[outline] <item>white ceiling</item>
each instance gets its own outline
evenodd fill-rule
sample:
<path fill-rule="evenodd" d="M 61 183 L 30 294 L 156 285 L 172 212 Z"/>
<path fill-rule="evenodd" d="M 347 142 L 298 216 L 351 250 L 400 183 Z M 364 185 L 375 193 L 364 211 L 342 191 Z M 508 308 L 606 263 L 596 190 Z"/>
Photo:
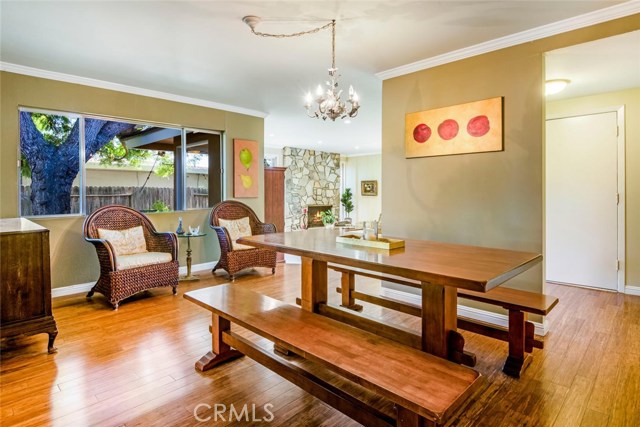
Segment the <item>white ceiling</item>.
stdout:
<path fill-rule="evenodd" d="M 562 92 L 547 97 L 548 100 L 554 100 L 578 97 L 587 95 L 640 87 L 640 30 L 552 51 L 547 53 L 545 63 L 547 80 L 558 79 L 570 79 L 570 84 Z"/>
<path fill-rule="evenodd" d="M 294 146 L 351 154 L 379 152 L 381 143 L 381 82 L 376 73 L 618 4 L 624 2 L 582 0 L 557 1 L 523 0 L 501 1 L 408 1 L 404 0 L 370 1 L 344 0 L 340 1 L 115 1 L 38 2 L 1 0 L 1 58 L 3 62 L 201 99 L 266 112 L 265 141 L 268 146 Z M 310 29 L 333 18 L 337 19 L 337 65 L 342 76 L 340 86 L 352 84 L 360 95 L 362 107 L 359 115 L 348 124 L 343 121 L 324 122 L 307 118 L 302 106 L 304 94 L 325 81 L 330 63 L 330 31 L 297 38 L 275 39 L 254 36 L 241 19 L 244 15 L 257 15 L 264 18 L 257 31 L 285 33 Z"/>

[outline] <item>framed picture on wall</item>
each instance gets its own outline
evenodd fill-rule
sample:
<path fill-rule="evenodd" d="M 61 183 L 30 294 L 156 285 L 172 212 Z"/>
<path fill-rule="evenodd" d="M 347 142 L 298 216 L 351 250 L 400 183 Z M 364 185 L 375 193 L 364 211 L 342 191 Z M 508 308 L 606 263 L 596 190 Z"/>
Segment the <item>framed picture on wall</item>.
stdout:
<path fill-rule="evenodd" d="M 503 151 L 503 97 L 494 98 L 419 112 L 405 114 L 405 144 L 406 158 L 414 158 L 472 153 Z"/>
<path fill-rule="evenodd" d="M 258 146 L 258 142 L 250 140 L 234 139 L 234 197 L 239 198 L 247 198 L 258 197 L 258 188 L 259 182 L 258 175 L 260 164 Z"/>
<path fill-rule="evenodd" d="M 378 185 L 377 180 L 368 180 L 364 181 L 365 180 L 361 181 L 361 195 L 364 196 L 377 196 L 378 194 Z"/>

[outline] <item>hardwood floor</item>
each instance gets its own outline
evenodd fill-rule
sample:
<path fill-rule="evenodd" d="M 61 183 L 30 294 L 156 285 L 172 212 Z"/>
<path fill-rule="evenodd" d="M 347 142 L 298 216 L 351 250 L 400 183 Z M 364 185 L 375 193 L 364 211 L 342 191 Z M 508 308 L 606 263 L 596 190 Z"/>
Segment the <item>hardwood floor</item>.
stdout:
<path fill-rule="evenodd" d="M 179 296 L 172 296 L 170 288 L 149 290 L 122 303 L 118 311 L 112 311 L 101 294 L 88 301 L 81 295 L 54 299 L 54 315 L 58 323 L 57 354 L 47 355 L 45 334 L 2 343 L 0 379 L 0 422 L 2 426 L 237 426 L 358 426 L 354 422 L 246 357 L 203 373 L 194 370 L 194 362 L 210 349 L 210 313 L 181 298 L 184 291 L 227 282 L 226 275 L 214 276 L 204 273 L 200 282 L 179 285 Z M 534 350 L 534 360 L 519 381 L 500 372 L 508 350 L 506 343 L 466 332 L 467 348 L 478 356 L 477 368 L 488 380 L 485 388 L 452 425 L 459 427 L 481 426 L 640 427 L 640 298 L 548 284 L 546 292 L 560 297 L 560 303 L 548 317 L 550 331 L 545 339 L 545 350 Z M 299 266 L 279 264 L 275 277 L 265 268 L 237 276 L 236 284 L 291 303 L 299 296 Z M 419 330 L 419 319 L 364 303 L 366 313 Z M 250 420 L 254 404 L 256 421 L 229 422 L 229 411 L 232 403 L 239 414 L 246 402 Z M 358 278 L 358 288 L 374 292 L 380 285 L 375 279 Z M 215 404 L 225 404 L 224 421 L 213 422 Z M 339 274 L 330 271 L 330 290 L 340 285 Z M 194 418 L 194 409 L 200 404 L 197 412 L 201 419 L 212 418 L 205 423 Z M 341 295 L 331 292 L 332 301 L 338 305 Z M 261 421 L 271 413 L 272 422 Z M 245 330 L 243 336 L 258 339 Z M 259 343 L 269 349 L 269 343 L 263 340 Z"/>

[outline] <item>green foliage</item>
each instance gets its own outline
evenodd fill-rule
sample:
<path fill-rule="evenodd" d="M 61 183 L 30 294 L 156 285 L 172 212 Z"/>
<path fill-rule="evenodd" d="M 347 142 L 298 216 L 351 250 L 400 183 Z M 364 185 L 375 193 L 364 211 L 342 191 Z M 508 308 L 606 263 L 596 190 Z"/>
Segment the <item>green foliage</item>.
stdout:
<path fill-rule="evenodd" d="M 140 165 L 143 160 L 150 158 L 152 154 L 149 150 L 135 149 L 136 148 L 127 149 L 116 136 L 115 138 L 101 148 L 98 152 L 99 161 L 100 165 L 109 166 L 131 166 L 136 167 Z"/>
<path fill-rule="evenodd" d="M 332 224 L 336 222 L 336 218 L 331 210 L 329 209 L 329 210 L 320 212 L 321 218 L 322 221 L 324 225 Z"/>
<path fill-rule="evenodd" d="M 70 118 L 66 116 L 37 113 L 31 113 L 31 117 L 36 127 L 42 134 L 46 141 L 55 146 L 59 146 L 63 144 L 71 132 L 78 118 Z"/>
<path fill-rule="evenodd" d="M 27 161 L 26 157 L 22 154 L 21 153 L 20 164 L 20 168 L 21 176 L 24 178 L 31 178 L 31 169 Z"/>
<path fill-rule="evenodd" d="M 159 212 L 166 212 L 170 211 L 170 207 L 163 201 L 161 200 L 157 200 L 151 205 L 152 210 Z"/>
<path fill-rule="evenodd" d="M 160 157 L 160 164 L 155 168 L 154 173 L 159 176 L 165 178 L 167 178 L 174 175 L 174 163 L 173 156 L 170 157 L 165 154 Z"/>
<path fill-rule="evenodd" d="M 354 206 L 352 202 L 352 198 L 353 196 L 350 188 L 346 188 L 342 195 L 341 196 L 341 203 L 344 208 L 347 215 L 348 215 L 354 210 Z"/>

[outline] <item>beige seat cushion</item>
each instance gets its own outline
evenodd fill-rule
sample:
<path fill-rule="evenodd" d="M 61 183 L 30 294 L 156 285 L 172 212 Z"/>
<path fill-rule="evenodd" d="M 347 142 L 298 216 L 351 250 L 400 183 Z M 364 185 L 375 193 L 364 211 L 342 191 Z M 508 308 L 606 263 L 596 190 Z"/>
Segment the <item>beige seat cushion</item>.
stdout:
<path fill-rule="evenodd" d="M 98 228 L 98 234 L 100 238 L 109 241 L 113 248 L 116 256 L 135 254 L 148 252 L 147 251 L 146 243 L 142 226 L 139 226 L 122 230 L 114 230 Z"/>
<path fill-rule="evenodd" d="M 241 237 L 251 236 L 252 233 L 249 221 L 249 217 L 246 217 L 235 220 L 218 219 L 219 224 L 227 230 L 231 239 L 232 250 L 241 250 L 254 249 L 254 247 L 240 244 L 235 241 Z"/>
<path fill-rule="evenodd" d="M 162 252 L 146 252 L 142 253 L 125 255 L 120 255 L 116 257 L 116 270 L 122 270 L 145 266 L 150 265 L 168 262 L 172 261 L 172 256 L 170 253 Z"/>

